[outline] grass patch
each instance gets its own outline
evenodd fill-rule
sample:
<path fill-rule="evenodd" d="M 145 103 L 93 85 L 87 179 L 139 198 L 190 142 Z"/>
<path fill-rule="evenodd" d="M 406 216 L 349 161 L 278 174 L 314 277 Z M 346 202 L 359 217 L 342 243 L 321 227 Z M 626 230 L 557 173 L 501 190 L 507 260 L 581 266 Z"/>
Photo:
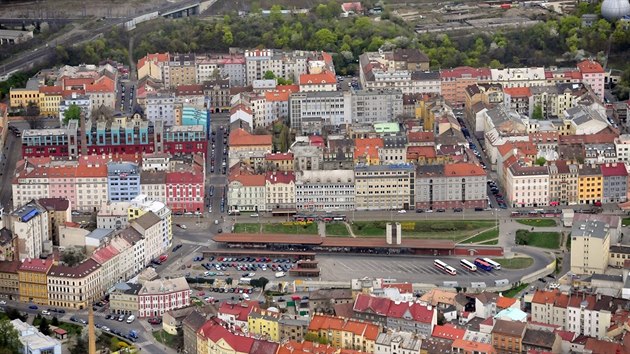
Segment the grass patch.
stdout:
<path fill-rule="evenodd" d="M 310 223 L 283 223 L 263 224 L 263 233 L 268 233 L 291 234 L 311 234 L 315 235 L 318 234 L 317 223 L 312 222 Z"/>
<path fill-rule="evenodd" d="M 466 244 L 471 243 L 481 243 L 481 242 L 490 240 L 498 238 L 499 234 L 499 232 L 498 228 L 494 228 L 480 233 L 477 235 L 462 242 L 462 243 Z"/>
<path fill-rule="evenodd" d="M 526 230 L 517 230 L 515 241 L 517 245 L 526 245 L 538 247 L 551 249 L 555 249 L 559 248 L 561 236 L 559 232 L 530 232 Z"/>
<path fill-rule="evenodd" d="M 178 340 L 177 336 L 169 334 L 163 330 L 153 331 L 152 333 L 154 337 L 158 342 L 162 344 L 170 347 L 173 348 L 178 344 Z"/>
<path fill-rule="evenodd" d="M 497 245 L 498 243 L 498 239 L 493 239 L 495 240 L 484 241 L 486 242 L 480 242 L 479 245 Z"/>
<path fill-rule="evenodd" d="M 626 226 L 630 225 L 630 218 L 623 218 L 622 221 L 622 225 L 626 225 Z"/>
<path fill-rule="evenodd" d="M 566 247 L 567 251 L 570 251 L 571 249 L 571 239 L 572 241 L 571 235 L 568 235 L 567 238 L 566 243 Z"/>
<path fill-rule="evenodd" d="M 508 259 L 502 258 L 493 258 L 493 260 L 501 264 L 502 268 L 509 269 L 524 269 L 530 267 L 533 263 L 533 259 L 528 257 L 516 257 Z"/>
<path fill-rule="evenodd" d="M 58 327 L 63 329 L 67 331 L 69 336 L 76 335 L 80 335 L 83 327 L 79 325 L 77 325 L 70 323 L 64 322 L 60 322 L 59 326 Z"/>
<path fill-rule="evenodd" d="M 418 220 L 420 221 L 401 222 L 402 233 L 404 238 L 417 238 L 450 240 L 458 242 L 471 236 L 495 226 L 494 220 Z M 386 221 L 365 221 L 363 222 L 356 222 L 352 224 L 353 231 L 356 236 L 365 237 L 383 237 L 385 234 Z"/>
<path fill-rule="evenodd" d="M 260 231 L 260 224 L 256 223 L 238 223 L 234 225 L 234 233 L 259 233 Z"/>
<path fill-rule="evenodd" d="M 331 224 L 326 224 L 326 235 L 329 236 L 342 236 L 346 237 L 351 235 L 350 234 L 346 225 L 342 223 L 329 223 Z"/>
<path fill-rule="evenodd" d="M 540 218 L 538 219 L 516 219 L 517 222 L 524 225 L 535 227 L 552 227 L 557 226 L 557 224 L 555 220 L 551 219 L 544 219 Z"/>
<path fill-rule="evenodd" d="M 527 288 L 529 284 L 525 283 L 523 284 L 521 284 L 502 293 L 504 295 L 503 296 L 512 298 L 516 296 L 519 293 Z"/>

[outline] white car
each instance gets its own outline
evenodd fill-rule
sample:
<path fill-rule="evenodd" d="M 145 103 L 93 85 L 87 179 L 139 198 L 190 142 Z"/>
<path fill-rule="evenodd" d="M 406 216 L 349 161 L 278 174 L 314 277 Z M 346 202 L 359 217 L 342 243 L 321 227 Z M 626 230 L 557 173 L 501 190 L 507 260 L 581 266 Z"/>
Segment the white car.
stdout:
<path fill-rule="evenodd" d="M 7 304 L 6 301 L 2 300 L 0 300 L 0 305 L 6 305 Z"/>
<path fill-rule="evenodd" d="M 248 273 L 248 277 L 250 277 L 250 278 L 255 276 L 257 274 L 253 272 L 250 273 Z"/>
<path fill-rule="evenodd" d="M 102 326 L 101 329 L 103 331 L 110 332 L 110 328 L 106 326 Z"/>
<path fill-rule="evenodd" d="M 187 226 L 183 224 L 182 224 L 178 226 L 181 227 L 179 228 L 186 230 L 187 228 Z"/>
<path fill-rule="evenodd" d="M 398 213 L 402 214 L 406 213 L 406 210 L 402 209 L 404 210 L 399 210 Z"/>
<path fill-rule="evenodd" d="M 50 312 L 46 310 L 43 310 L 41 314 L 45 316 L 49 316 L 50 314 Z"/>

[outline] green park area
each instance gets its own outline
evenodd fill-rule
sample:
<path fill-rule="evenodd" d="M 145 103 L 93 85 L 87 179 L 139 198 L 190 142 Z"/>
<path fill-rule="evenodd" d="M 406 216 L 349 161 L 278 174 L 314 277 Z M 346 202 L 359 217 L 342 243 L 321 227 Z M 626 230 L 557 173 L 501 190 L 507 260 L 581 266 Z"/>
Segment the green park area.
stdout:
<path fill-rule="evenodd" d="M 557 226 L 556 220 L 552 219 L 544 219 L 540 218 L 542 219 L 517 219 L 516 221 L 521 224 L 534 227 L 552 227 Z"/>
<path fill-rule="evenodd" d="M 472 243 L 485 244 L 497 244 L 497 239 L 499 235 L 499 230 L 495 227 L 482 232 L 470 238 L 464 240 L 460 243 L 468 244 Z"/>
<path fill-rule="evenodd" d="M 298 222 L 288 222 L 284 223 L 272 223 L 268 224 L 248 223 L 238 223 L 234 225 L 234 233 L 257 233 L 272 234 L 303 234 L 316 235 L 318 232 L 316 223 Z"/>
<path fill-rule="evenodd" d="M 515 241 L 517 245 L 527 245 L 537 247 L 552 249 L 556 249 L 559 247 L 560 243 L 561 236 L 559 232 L 532 232 L 525 230 L 517 230 Z"/>
<path fill-rule="evenodd" d="M 533 259 L 529 257 L 515 257 L 510 259 L 502 258 L 493 258 L 493 260 L 501 264 L 502 269 L 524 269 L 530 267 L 533 263 Z"/>
<path fill-rule="evenodd" d="M 336 237 L 346 237 L 350 236 L 350 234 L 346 225 L 347 224 L 341 223 L 328 223 L 330 224 L 326 224 L 326 236 Z"/>
<path fill-rule="evenodd" d="M 495 226 L 495 222 L 491 220 L 425 220 L 419 221 L 401 222 L 402 233 L 403 238 L 436 239 L 450 240 L 458 242 L 465 239 L 487 230 Z M 352 223 L 353 234 L 358 237 L 385 237 L 386 221 L 362 221 Z"/>

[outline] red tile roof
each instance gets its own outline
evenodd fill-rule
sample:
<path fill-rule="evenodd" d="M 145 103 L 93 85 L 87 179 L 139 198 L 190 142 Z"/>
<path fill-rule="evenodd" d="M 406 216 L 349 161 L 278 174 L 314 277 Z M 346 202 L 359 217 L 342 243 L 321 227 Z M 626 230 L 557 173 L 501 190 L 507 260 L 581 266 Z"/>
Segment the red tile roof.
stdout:
<path fill-rule="evenodd" d="M 444 325 L 439 325 L 435 326 L 431 337 L 435 337 L 453 340 L 463 338 L 466 332 L 466 330 L 455 326 L 448 323 Z"/>
<path fill-rule="evenodd" d="M 294 341 L 290 341 L 285 343 L 280 346 L 275 354 L 365 354 L 364 352 L 347 349 L 340 349 L 329 345 L 325 345 L 314 342 L 306 341 L 300 342 Z"/>
<path fill-rule="evenodd" d="M 39 92 L 44 94 L 55 95 L 53 94 L 60 95 L 63 93 L 63 88 L 60 86 L 40 86 L 39 88 Z"/>
<path fill-rule="evenodd" d="M 293 153 L 270 153 L 265 155 L 265 160 L 272 161 L 279 161 L 291 160 L 295 159 Z"/>
<path fill-rule="evenodd" d="M 368 156 L 371 158 L 377 158 L 379 149 L 384 146 L 384 142 L 382 138 L 356 138 L 355 141 L 354 158 L 356 159 L 360 157 Z"/>
<path fill-rule="evenodd" d="M 26 258 L 21 264 L 18 269 L 18 271 L 25 271 L 37 273 L 47 273 L 53 263 L 53 258 L 43 259 L 35 258 L 37 259 Z"/>
<path fill-rule="evenodd" d="M 260 146 L 265 145 L 272 146 L 272 135 L 254 135 L 249 133 L 242 128 L 238 128 L 229 135 L 229 147 L 242 146 Z"/>
<path fill-rule="evenodd" d="M 249 353 L 254 343 L 254 339 L 243 335 L 239 335 L 234 333 L 223 326 L 223 321 L 217 318 L 212 318 L 201 326 L 198 332 L 201 336 L 210 340 L 215 343 L 219 342 L 220 340 L 224 340 L 235 352 L 244 353 Z"/>
<path fill-rule="evenodd" d="M 97 250 L 93 253 L 91 258 L 101 265 L 112 259 L 114 257 L 119 254 L 119 252 L 116 248 L 111 245 L 108 245 L 108 246 L 101 248 Z"/>
<path fill-rule="evenodd" d="M 456 67 L 456 68 L 440 70 L 440 75 L 442 80 L 447 79 L 455 78 L 456 79 L 479 79 L 490 78 L 491 74 L 491 70 L 488 68 L 474 68 L 466 66 Z"/>
<path fill-rule="evenodd" d="M 513 97 L 528 97 L 533 96 L 529 87 L 507 87 L 502 89 L 505 94 L 508 94 Z"/>
<path fill-rule="evenodd" d="M 222 303 L 218 311 L 219 313 L 232 315 L 239 321 L 243 321 L 247 322 L 249 313 L 256 309 L 260 308 L 258 301 L 251 300 L 249 301 L 243 301 L 239 303 L 230 302 L 226 301 Z"/>
<path fill-rule="evenodd" d="M 379 327 L 372 323 L 361 322 L 354 320 L 322 315 L 314 315 L 309 325 L 308 331 L 333 330 L 344 332 L 350 332 L 357 336 L 361 336 L 369 340 L 375 341 L 379 333 Z"/>
<path fill-rule="evenodd" d="M 176 87 L 176 95 L 179 96 L 195 96 L 204 95 L 203 86 L 204 85 L 196 84 L 193 84 L 189 85 L 181 85 Z"/>
<path fill-rule="evenodd" d="M 299 85 L 277 85 L 276 88 L 277 91 L 284 91 L 288 92 L 293 93 L 299 92 L 300 89 Z"/>
<path fill-rule="evenodd" d="M 591 60 L 585 60 L 577 64 L 578 69 L 583 73 L 604 73 L 604 70 L 602 66 L 598 62 Z"/>
<path fill-rule="evenodd" d="M 407 134 L 408 142 L 410 143 L 417 142 L 434 143 L 435 139 L 433 132 L 410 132 Z"/>
<path fill-rule="evenodd" d="M 233 114 L 238 111 L 243 111 L 251 115 L 253 113 L 251 109 L 242 103 L 240 103 L 230 108 L 230 114 Z"/>
<path fill-rule="evenodd" d="M 366 294 L 358 294 L 353 307 L 354 311 L 363 313 L 367 313 L 374 314 L 382 316 L 387 316 L 392 301 L 388 298 L 371 296 Z"/>
<path fill-rule="evenodd" d="M 614 163 L 612 164 L 604 164 L 600 165 L 601 170 L 602 174 L 605 177 L 618 176 L 628 176 L 628 174 L 625 165 L 622 163 Z"/>
<path fill-rule="evenodd" d="M 565 341 L 571 342 L 576 336 L 576 334 L 574 332 L 562 330 L 555 330 L 554 332 L 559 335 L 562 340 Z"/>
<path fill-rule="evenodd" d="M 286 91 L 279 91 L 275 90 L 277 91 L 267 91 L 264 93 L 266 101 L 271 102 L 288 102 L 289 98 L 290 92 Z"/>
<path fill-rule="evenodd" d="M 336 78 L 334 73 L 327 71 L 317 74 L 304 74 L 300 75 L 299 81 L 300 85 L 309 85 L 332 84 L 336 84 Z"/>
<path fill-rule="evenodd" d="M 115 81 L 110 78 L 106 76 L 102 76 L 90 84 L 85 85 L 85 93 L 114 93 L 115 89 Z"/>
<path fill-rule="evenodd" d="M 407 160 L 415 160 L 421 157 L 428 158 L 436 158 L 437 154 L 434 146 L 407 146 Z"/>
<path fill-rule="evenodd" d="M 137 67 L 139 69 L 145 65 L 147 61 L 162 62 L 167 62 L 169 59 L 169 53 L 156 53 L 152 54 L 148 54 L 144 57 L 138 60 Z"/>
<path fill-rule="evenodd" d="M 569 300 L 568 295 L 564 294 L 557 290 L 549 291 L 537 290 L 534 295 L 533 300 L 532 298 L 532 303 L 543 304 L 550 304 L 556 307 L 562 308 L 566 308 L 568 304 Z"/>
<path fill-rule="evenodd" d="M 435 310 L 433 309 L 429 310 L 427 306 L 412 302 L 395 302 L 387 298 L 376 297 L 371 295 L 359 294 L 355 300 L 355 304 L 353 308 L 355 312 L 370 313 L 388 317 L 401 318 L 406 315 L 410 316 L 414 321 L 424 323 L 431 323 L 432 321 Z"/>
<path fill-rule="evenodd" d="M 401 294 L 413 293 L 413 288 L 412 284 L 408 283 L 393 283 L 389 284 L 383 284 L 382 287 L 385 288 L 397 288 Z"/>
<path fill-rule="evenodd" d="M 465 339 L 457 339 L 453 341 L 452 346 L 454 352 L 471 353 L 494 353 L 496 352 L 493 346 L 490 344 L 464 340 Z"/>
<path fill-rule="evenodd" d="M 258 175 L 240 174 L 236 174 L 229 177 L 229 182 L 235 181 L 239 182 L 244 186 L 252 187 L 257 186 L 264 187 L 266 180 L 266 175 Z"/>
<path fill-rule="evenodd" d="M 505 309 L 510 307 L 514 305 L 516 303 L 516 299 L 502 296 L 500 296 L 497 300 L 496 304 L 497 308 Z"/>
<path fill-rule="evenodd" d="M 311 146 L 324 147 L 325 143 L 324 139 L 322 136 L 316 135 L 312 135 L 310 136 L 309 137 L 309 142 Z"/>
<path fill-rule="evenodd" d="M 273 184 L 289 184 L 293 182 L 294 184 L 295 180 L 295 174 L 292 172 L 271 172 L 271 171 L 266 173 L 265 180 L 270 183 Z"/>
<path fill-rule="evenodd" d="M 444 176 L 448 177 L 467 176 L 482 176 L 487 175 L 485 171 L 482 167 L 472 163 L 468 163 L 462 162 L 463 163 L 448 164 L 444 165 Z"/>

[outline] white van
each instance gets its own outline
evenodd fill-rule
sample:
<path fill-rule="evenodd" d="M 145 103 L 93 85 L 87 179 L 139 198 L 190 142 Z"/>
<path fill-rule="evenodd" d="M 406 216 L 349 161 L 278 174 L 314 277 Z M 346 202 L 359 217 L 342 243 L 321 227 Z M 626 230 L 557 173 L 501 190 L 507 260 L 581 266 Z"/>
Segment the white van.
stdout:
<path fill-rule="evenodd" d="M 280 278 L 286 276 L 285 272 L 276 272 L 275 275 L 276 278 Z"/>
<path fill-rule="evenodd" d="M 248 301 L 250 300 L 250 296 L 248 294 L 244 293 L 242 294 L 241 295 L 242 299 Z"/>
<path fill-rule="evenodd" d="M 135 320 L 135 316 L 134 315 L 130 315 L 127 319 L 126 321 L 129 325 L 131 323 Z"/>

